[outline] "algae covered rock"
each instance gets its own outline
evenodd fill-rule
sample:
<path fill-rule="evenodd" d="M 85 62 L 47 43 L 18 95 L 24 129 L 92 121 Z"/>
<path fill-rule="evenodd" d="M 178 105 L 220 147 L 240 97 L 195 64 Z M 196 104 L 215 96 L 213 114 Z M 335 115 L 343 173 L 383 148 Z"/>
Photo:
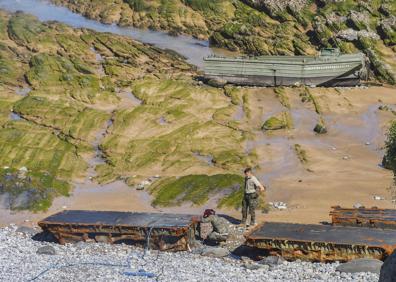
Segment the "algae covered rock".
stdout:
<path fill-rule="evenodd" d="M 392 83 L 390 84 L 395 84 L 396 82 L 396 76 L 389 65 L 382 61 L 375 51 L 371 49 L 366 49 L 366 54 L 370 60 L 373 69 L 377 77 L 378 78 L 382 81 Z"/>
<path fill-rule="evenodd" d="M 313 131 L 319 134 L 325 134 L 327 133 L 327 129 L 323 123 L 320 122 L 317 124 L 316 125 L 313 130 L 315 130 Z"/>
<path fill-rule="evenodd" d="M 394 121 L 391 126 L 387 134 L 387 139 L 385 143 L 385 154 L 383 158 L 382 164 L 384 168 L 394 170 L 392 171 L 396 172 L 396 122 Z"/>
<path fill-rule="evenodd" d="M 262 127 L 263 130 L 277 130 L 286 128 L 286 125 L 283 120 L 276 117 L 270 117 L 269 119 L 265 121 Z"/>
<path fill-rule="evenodd" d="M 187 34 L 210 41 L 210 45 L 250 55 L 314 55 L 316 51 L 324 47 L 337 47 L 346 53 L 367 52 L 368 47 L 372 49 L 378 58 L 370 58 L 376 76 L 382 80 L 392 84 L 396 83 L 390 76 L 382 74 L 383 70 L 377 71 L 378 62 L 392 62 L 396 46 L 395 20 L 396 6 L 392 0 L 368 1 L 349 1 L 327 0 L 310 1 L 306 0 L 223 0 L 219 1 L 199 0 L 180 0 L 164 1 L 160 0 L 86 1 L 52 0 L 55 4 L 62 5 L 87 17 L 109 23 L 116 23 L 122 26 L 132 26 L 166 31 L 172 35 Z M 23 21 L 19 20 L 11 27 L 9 34 L 18 42 L 28 42 L 28 47 L 38 49 L 34 38 L 42 36 L 41 30 L 48 27 L 44 25 L 37 29 L 34 25 L 21 28 Z M 388 63 L 391 67 L 391 72 L 395 73 L 395 64 Z M 111 71 L 107 67 L 106 72 Z"/>
<path fill-rule="evenodd" d="M 285 129 L 289 129 L 292 127 L 292 123 L 290 115 L 288 112 L 283 112 L 279 114 L 279 115 L 268 118 L 264 123 L 262 127 L 262 130 L 266 131 L 275 130 Z"/>
<path fill-rule="evenodd" d="M 385 44 L 392 46 L 392 45 L 396 45 L 396 16 L 392 16 L 386 19 L 382 20 L 378 28 L 380 34 L 384 39 Z"/>
<path fill-rule="evenodd" d="M 220 88 L 224 87 L 227 83 L 227 80 L 218 78 L 216 78 L 208 80 L 207 84 L 214 87 Z"/>
<path fill-rule="evenodd" d="M 153 205 L 156 206 L 166 206 L 179 205 L 186 202 L 191 202 L 196 205 L 203 205 L 209 198 L 209 196 L 219 193 L 224 193 L 242 190 L 243 182 L 244 180 L 242 176 L 234 174 L 217 174 L 213 175 L 188 175 L 177 178 L 175 177 L 165 178 L 158 181 L 151 185 L 149 189 L 154 198 Z"/>
<path fill-rule="evenodd" d="M 361 13 L 353 10 L 349 12 L 348 20 L 349 22 L 355 29 L 360 30 L 366 29 L 369 22 L 370 17 L 368 13 Z"/>

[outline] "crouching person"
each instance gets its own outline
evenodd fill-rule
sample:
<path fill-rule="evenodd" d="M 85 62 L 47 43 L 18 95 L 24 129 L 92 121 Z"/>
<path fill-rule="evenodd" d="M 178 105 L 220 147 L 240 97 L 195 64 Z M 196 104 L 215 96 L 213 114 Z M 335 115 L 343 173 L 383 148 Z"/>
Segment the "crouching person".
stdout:
<path fill-rule="evenodd" d="M 214 210 L 212 209 L 206 209 L 203 215 L 203 216 L 201 223 L 209 223 L 212 225 L 213 231 L 208 235 L 207 239 L 216 243 L 224 242 L 228 239 L 229 235 L 229 227 L 230 223 L 224 218 L 216 215 Z"/>

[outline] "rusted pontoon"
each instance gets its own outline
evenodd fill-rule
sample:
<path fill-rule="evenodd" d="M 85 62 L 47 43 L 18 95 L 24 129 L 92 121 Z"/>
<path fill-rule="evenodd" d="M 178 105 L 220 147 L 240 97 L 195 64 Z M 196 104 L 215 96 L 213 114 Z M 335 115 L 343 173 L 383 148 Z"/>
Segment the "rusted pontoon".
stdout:
<path fill-rule="evenodd" d="M 195 229 L 198 222 L 198 217 L 192 215 L 170 214 L 125 212 L 68 210 L 53 215 L 39 222 L 39 226 L 45 231 L 52 233 L 61 245 L 69 242 L 84 241 L 116 243 L 122 242 L 142 246 L 149 244 L 149 248 L 161 250 L 176 251 L 187 250 L 195 238 Z"/>
<path fill-rule="evenodd" d="M 383 228 L 396 229 L 396 209 L 380 209 L 376 207 L 368 208 L 343 208 L 339 206 L 333 206 L 330 215 L 332 219 L 332 225 L 351 226 L 361 226 L 379 228 Z"/>
<path fill-rule="evenodd" d="M 396 230 L 390 230 L 360 227 L 346 227 L 326 225 L 311 225 L 267 222 L 259 226 L 246 235 L 246 242 L 248 246 L 257 248 L 273 255 L 280 255 L 286 259 L 291 260 L 301 259 L 304 260 L 325 262 L 336 261 L 347 261 L 359 258 L 368 258 L 385 259 L 396 247 Z"/>

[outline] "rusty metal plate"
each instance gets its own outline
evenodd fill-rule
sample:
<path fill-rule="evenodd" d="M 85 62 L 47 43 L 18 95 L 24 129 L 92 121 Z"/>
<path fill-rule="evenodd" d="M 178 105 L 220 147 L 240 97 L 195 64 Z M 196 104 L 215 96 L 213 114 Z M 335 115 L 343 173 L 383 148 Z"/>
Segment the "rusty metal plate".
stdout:
<path fill-rule="evenodd" d="M 167 228 L 178 228 L 190 226 L 194 218 L 198 217 L 194 215 L 159 213 L 147 213 L 127 212 L 105 211 L 68 210 L 66 210 L 48 217 L 40 222 L 50 224 L 57 223 L 68 224 L 91 225 L 101 225 L 124 226 L 144 227 Z"/>
<path fill-rule="evenodd" d="M 123 242 L 127 242 L 135 245 L 144 246 L 148 241 L 152 249 L 179 251 L 182 250 L 187 250 L 195 238 L 195 230 L 199 217 L 194 215 L 153 213 L 120 212 L 108 211 L 95 211 L 67 210 L 48 217 L 38 223 L 43 230 L 52 233 L 58 240 L 61 244 L 78 241 L 90 241 L 114 243 Z"/>
<path fill-rule="evenodd" d="M 247 245 L 265 250 L 271 253 L 276 253 L 290 260 L 301 259 L 313 261 L 346 261 L 358 258 L 372 258 L 383 259 L 390 254 L 396 247 L 396 230 L 387 230 L 359 227 L 347 227 L 324 225 L 311 225 L 267 222 L 259 226 L 246 235 Z"/>
<path fill-rule="evenodd" d="M 361 226 L 379 228 L 385 228 L 396 229 L 396 209 L 379 209 L 375 207 L 371 208 L 343 208 L 339 206 L 334 206 L 332 211 L 330 213 L 332 220 L 332 225 L 353 226 Z"/>

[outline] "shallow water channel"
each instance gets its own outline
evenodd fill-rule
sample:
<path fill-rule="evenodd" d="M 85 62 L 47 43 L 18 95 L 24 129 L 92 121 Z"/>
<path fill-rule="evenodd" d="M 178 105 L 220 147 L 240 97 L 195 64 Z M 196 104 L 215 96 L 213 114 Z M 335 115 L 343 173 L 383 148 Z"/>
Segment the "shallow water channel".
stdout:
<path fill-rule="evenodd" d="M 182 55 L 191 63 L 201 68 L 203 58 L 212 54 L 220 52 L 220 50 L 214 50 L 209 47 L 208 41 L 199 40 L 188 36 L 171 36 L 164 32 L 141 29 L 130 27 L 121 27 L 114 24 L 110 25 L 101 23 L 97 21 L 88 19 L 83 16 L 73 12 L 64 7 L 56 6 L 45 0 L 0 0 L 0 8 L 11 12 L 22 11 L 33 15 L 42 21 L 57 21 L 71 26 L 77 28 L 86 28 L 101 32 L 107 32 L 130 37 L 141 42 L 151 44 L 159 48 L 172 50 Z"/>

